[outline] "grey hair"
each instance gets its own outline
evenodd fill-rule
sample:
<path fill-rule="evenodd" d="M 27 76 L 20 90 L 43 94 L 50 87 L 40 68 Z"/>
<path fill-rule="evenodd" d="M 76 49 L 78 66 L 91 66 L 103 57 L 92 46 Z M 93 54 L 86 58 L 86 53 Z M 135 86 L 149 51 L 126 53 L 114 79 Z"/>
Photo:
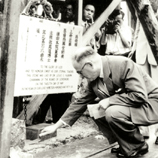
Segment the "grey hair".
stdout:
<path fill-rule="evenodd" d="M 76 60 L 74 61 L 79 62 L 82 60 L 86 57 L 91 55 L 95 53 L 95 51 L 89 46 L 84 46 L 86 47 L 82 47 L 78 49 L 77 50 L 73 55 L 72 58 L 72 60 Z"/>

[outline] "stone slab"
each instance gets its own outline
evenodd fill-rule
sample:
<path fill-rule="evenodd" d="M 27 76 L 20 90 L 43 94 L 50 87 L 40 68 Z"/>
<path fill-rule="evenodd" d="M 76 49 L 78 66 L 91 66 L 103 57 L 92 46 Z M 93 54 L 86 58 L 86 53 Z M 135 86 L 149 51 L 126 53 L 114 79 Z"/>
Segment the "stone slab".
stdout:
<path fill-rule="evenodd" d="M 97 152 L 99 152 L 105 149 L 109 146 L 107 140 L 108 139 L 99 140 L 94 137 L 95 136 L 91 136 L 80 140 L 76 140 L 76 141 L 69 144 L 58 147 L 45 151 L 39 153 L 35 155 L 34 156 L 34 157 L 39 158 L 83 158 L 88 156 Z"/>
<path fill-rule="evenodd" d="M 81 140 L 76 140 L 76 141 L 69 144 L 52 149 L 39 153 L 34 156 L 37 158 L 117 158 L 116 154 L 111 154 L 111 147 L 113 146 L 109 146 L 106 140 L 98 140 L 93 137 L 89 137 Z M 150 136 L 150 139 L 146 140 L 149 146 L 149 152 L 146 154 L 140 157 L 141 158 L 158 158 L 158 145 L 154 145 L 155 137 L 152 136 L 154 135 Z M 118 147 L 117 143 L 116 146 L 117 147 Z"/>

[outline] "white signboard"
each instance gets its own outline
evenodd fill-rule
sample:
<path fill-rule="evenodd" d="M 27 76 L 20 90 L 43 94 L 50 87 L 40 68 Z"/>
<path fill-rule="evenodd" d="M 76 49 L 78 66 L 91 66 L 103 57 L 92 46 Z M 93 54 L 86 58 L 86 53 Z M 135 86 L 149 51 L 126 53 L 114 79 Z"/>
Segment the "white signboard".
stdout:
<path fill-rule="evenodd" d="M 18 42 L 17 61 L 16 70 L 15 87 L 15 91 L 14 96 L 32 95 L 43 94 L 57 93 L 70 92 L 74 92 L 77 90 L 78 76 L 72 66 L 70 56 L 77 48 L 80 44 L 81 41 L 83 28 L 78 26 L 61 23 L 48 20 L 40 19 L 38 18 L 21 15 L 20 18 L 19 37 Z"/>

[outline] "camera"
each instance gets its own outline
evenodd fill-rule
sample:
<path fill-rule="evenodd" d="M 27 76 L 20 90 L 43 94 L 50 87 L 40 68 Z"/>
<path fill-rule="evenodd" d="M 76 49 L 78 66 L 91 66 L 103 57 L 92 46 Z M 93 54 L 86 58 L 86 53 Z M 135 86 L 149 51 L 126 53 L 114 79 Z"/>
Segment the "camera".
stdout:
<path fill-rule="evenodd" d="M 111 19 L 113 20 L 108 19 L 104 24 L 105 29 L 107 34 L 112 34 L 116 33 L 116 29 L 115 26 L 121 23 L 121 20 L 116 19 L 118 20 L 115 20 Z"/>

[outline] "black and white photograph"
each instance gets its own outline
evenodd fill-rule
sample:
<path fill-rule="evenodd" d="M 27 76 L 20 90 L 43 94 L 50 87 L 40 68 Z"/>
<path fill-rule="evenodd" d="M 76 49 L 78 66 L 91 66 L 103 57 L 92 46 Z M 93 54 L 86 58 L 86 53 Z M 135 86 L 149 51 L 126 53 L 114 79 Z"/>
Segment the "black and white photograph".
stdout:
<path fill-rule="evenodd" d="M 0 87 L 0 158 L 158 158 L 158 0 L 0 0 Z"/>

